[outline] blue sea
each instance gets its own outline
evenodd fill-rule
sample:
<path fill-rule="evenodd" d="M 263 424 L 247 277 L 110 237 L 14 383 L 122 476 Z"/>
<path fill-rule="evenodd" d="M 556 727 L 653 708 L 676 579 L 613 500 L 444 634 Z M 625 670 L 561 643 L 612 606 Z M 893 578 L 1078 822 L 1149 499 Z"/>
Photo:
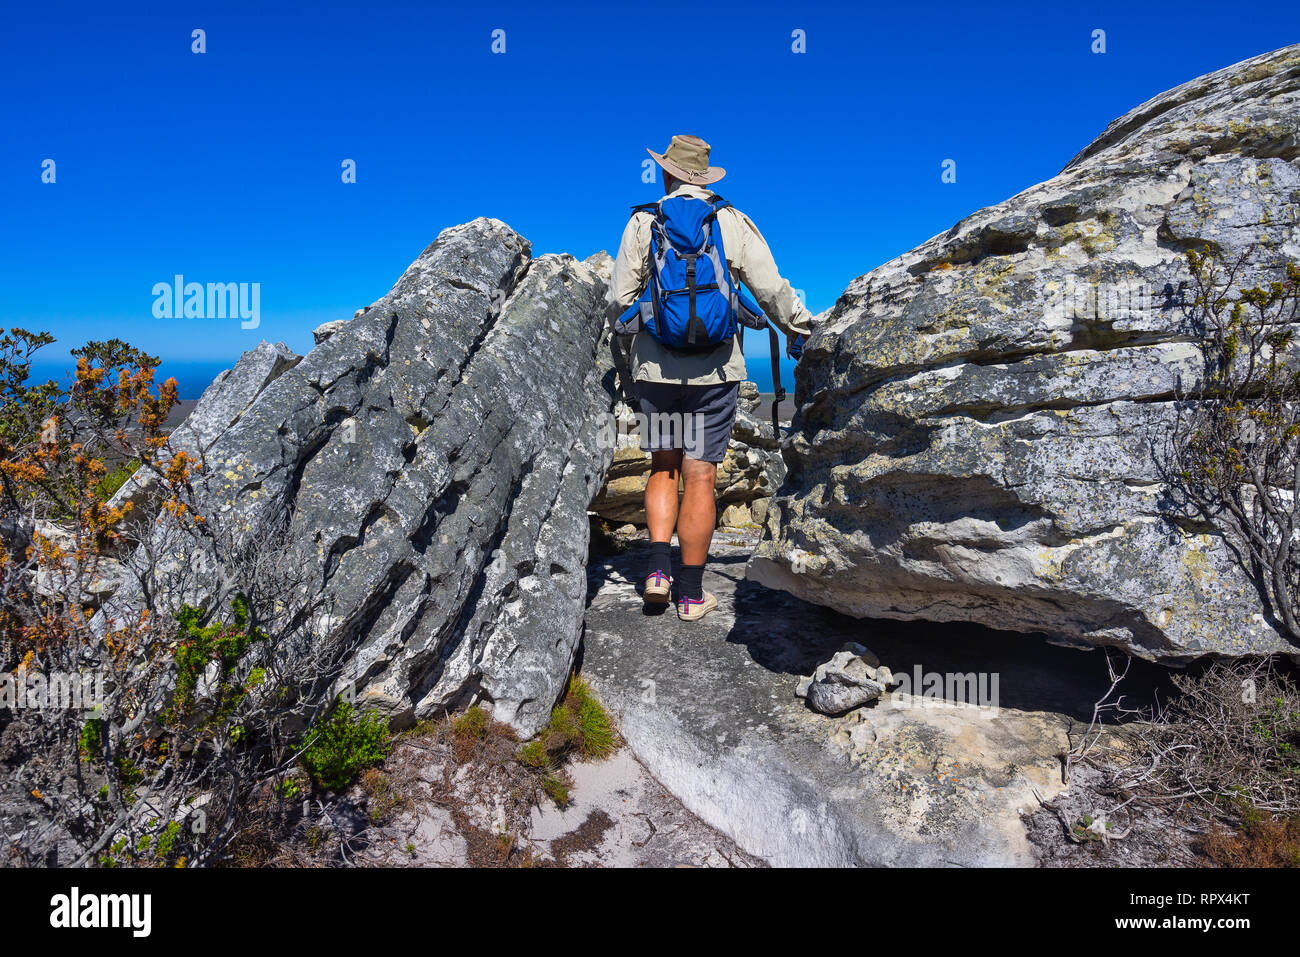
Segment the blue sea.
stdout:
<path fill-rule="evenodd" d="M 746 356 L 748 378 L 757 384 L 760 393 L 772 393 L 773 389 L 770 358 L 766 356 Z M 781 375 L 782 383 L 787 393 L 792 395 L 794 390 L 794 363 L 787 358 L 781 362 Z"/>
<path fill-rule="evenodd" d="M 179 396 L 182 400 L 196 400 L 219 373 L 233 366 L 238 357 L 234 356 L 224 360 L 163 360 L 154 378 L 160 382 L 174 376 L 178 382 Z M 64 382 L 69 381 L 76 364 L 70 357 L 66 362 L 48 361 L 34 361 L 30 381 L 41 382 L 51 378 Z M 757 384 L 760 392 L 770 394 L 773 390 L 770 361 L 766 356 L 747 357 L 747 370 L 749 378 Z M 788 393 L 793 393 L 793 363 L 787 359 L 782 362 L 781 374 L 783 383 Z"/>
<path fill-rule="evenodd" d="M 233 366 L 237 356 L 223 361 L 164 360 L 155 374 L 155 381 L 161 382 L 173 376 L 177 381 L 180 400 L 196 400 L 219 373 Z M 76 367 L 75 361 L 69 357 L 65 362 L 34 360 L 28 383 L 30 385 L 52 379 L 62 383 L 70 382 Z"/>

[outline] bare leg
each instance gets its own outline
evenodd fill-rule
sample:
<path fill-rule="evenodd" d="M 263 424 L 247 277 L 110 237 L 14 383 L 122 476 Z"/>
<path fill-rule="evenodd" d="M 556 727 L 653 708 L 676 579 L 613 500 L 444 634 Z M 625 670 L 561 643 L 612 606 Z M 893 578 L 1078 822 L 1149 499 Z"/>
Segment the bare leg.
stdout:
<path fill-rule="evenodd" d="M 645 504 L 650 540 L 654 542 L 670 542 L 678 520 L 679 504 L 678 493 L 679 477 L 682 465 L 682 450 L 668 450 L 652 452 L 651 472 L 645 492 Z"/>
<path fill-rule="evenodd" d="M 677 530 L 683 565 L 705 565 L 716 521 L 715 487 L 717 464 L 684 457 L 681 466 L 684 483 L 684 491 L 677 520 Z M 674 501 L 677 494 L 674 487 Z"/>

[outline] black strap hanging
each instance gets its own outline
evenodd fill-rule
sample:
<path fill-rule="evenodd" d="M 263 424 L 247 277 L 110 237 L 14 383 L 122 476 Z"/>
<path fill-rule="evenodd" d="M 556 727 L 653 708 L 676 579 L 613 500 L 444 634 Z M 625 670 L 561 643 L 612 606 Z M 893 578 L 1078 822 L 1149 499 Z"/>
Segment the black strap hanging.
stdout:
<path fill-rule="evenodd" d="M 779 407 L 786 395 L 780 379 L 780 356 L 778 335 L 775 327 L 769 322 L 768 328 L 770 339 L 770 345 L 774 391 L 774 398 L 772 408 L 772 417 L 773 435 L 779 446 L 781 438 L 779 424 Z"/>

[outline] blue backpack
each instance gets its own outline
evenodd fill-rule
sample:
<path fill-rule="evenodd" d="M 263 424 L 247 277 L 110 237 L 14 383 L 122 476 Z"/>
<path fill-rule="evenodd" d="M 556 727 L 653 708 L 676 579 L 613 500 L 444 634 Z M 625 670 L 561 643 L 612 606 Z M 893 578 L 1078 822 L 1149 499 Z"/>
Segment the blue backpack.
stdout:
<path fill-rule="evenodd" d="M 763 329 L 768 322 L 759 308 L 731 277 L 716 218 L 718 211 L 730 205 L 719 197 L 714 201 L 682 196 L 632 208 L 653 212 L 650 248 L 650 280 L 640 299 L 621 316 L 619 332 L 628 333 L 644 330 L 668 348 L 682 352 L 709 351 L 732 339 L 739 323 L 754 328 Z"/>
<path fill-rule="evenodd" d="M 746 327 L 769 330 L 775 400 L 772 405 L 773 434 L 779 439 L 778 407 L 786 394 L 780 380 L 778 333 L 758 306 L 731 277 L 716 213 L 730 204 L 718 196 L 713 202 L 683 195 L 632 207 L 633 212 L 644 210 L 653 212 L 649 262 L 649 281 L 640 298 L 627 309 L 615 324 L 615 333 L 625 336 L 645 331 L 668 348 L 683 352 L 711 351 L 732 338 Z M 631 381 L 627 360 L 616 338 L 610 343 L 621 380 Z"/>

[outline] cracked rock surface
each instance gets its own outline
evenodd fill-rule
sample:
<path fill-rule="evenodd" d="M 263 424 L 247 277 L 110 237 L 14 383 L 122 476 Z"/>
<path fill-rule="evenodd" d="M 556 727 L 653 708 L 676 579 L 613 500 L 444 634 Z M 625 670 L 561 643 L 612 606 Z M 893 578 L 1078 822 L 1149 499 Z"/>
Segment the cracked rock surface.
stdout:
<path fill-rule="evenodd" d="M 1162 94 L 1119 118 L 1056 177 L 965 219 L 945 233 L 856 279 L 820 322 L 796 371 L 797 405 L 785 483 L 766 513 L 767 533 L 748 571 L 755 580 L 855 616 L 978 622 L 998 628 L 1045 632 L 1070 644 L 1118 646 L 1152 660 L 1296 650 L 1261 613 L 1261 597 L 1216 529 L 1178 510 L 1161 475 L 1178 387 L 1195 396 L 1202 366 L 1176 291 L 1189 276 L 1184 251 L 1211 242 L 1230 259 L 1254 245 L 1260 271 L 1300 256 L 1300 53 L 1299 44 L 1234 65 Z"/>
<path fill-rule="evenodd" d="M 451 706 L 490 702 L 496 716 L 527 736 L 543 724 L 567 677 L 581 633 L 588 527 L 586 507 L 603 483 L 613 450 L 599 440 L 600 425 L 612 406 L 612 375 L 602 340 L 609 257 L 531 256 L 529 242 L 499 221 L 481 218 L 443 231 L 382 299 L 332 329 L 301 359 L 264 344 L 213 385 L 191 415 L 205 461 L 196 486 L 198 510 L 250 542 L 285 544 L 301 577 L 292 601 L 329 610 L 315 624 L 314 649 L 338 648 L 343 683 L 355 689 L 359 705 L 391 715 L 398 727 Z M 203 546 L 163 524 L 150 544 L 166 560 L 203 567 Z M 115 614 L 130 608 L 137 593 L 125 586 L 111 601 Z M 209 606 L 201 575 L 185 601 Z"/>
<path fill-rule="evenodd" d="M 736 842 L 742 850 L 774 866 L 1029 866 L 1037 861 L 1021 818 L 1062 789 L 1060 755 L 1069 745 L 1069 729 L 1087 721 L 1108 680 L 1103 653 L 1050 646 L 1038 639 L 963 623 L 932 625 L 848 617 L 747 580 L 742 575 L 754 541 L 742 533 L 720 532 L 704 575 L 704 586 L 719 598 L 719 609 L 696 623 L 681 622 L 672 612 L 645 608 L 636 589 L 648 547 L 642 542 L 591 563 L 582 674 L 617 719 L 621 734 L 640 763 L 695 815 Z M 854 642 L 901 680 L 878 700 L 840 716 L 819 715 L 793 693 L 796 682 Z M 1135 670 L 1134 689 L 1148 680 Z"/>

